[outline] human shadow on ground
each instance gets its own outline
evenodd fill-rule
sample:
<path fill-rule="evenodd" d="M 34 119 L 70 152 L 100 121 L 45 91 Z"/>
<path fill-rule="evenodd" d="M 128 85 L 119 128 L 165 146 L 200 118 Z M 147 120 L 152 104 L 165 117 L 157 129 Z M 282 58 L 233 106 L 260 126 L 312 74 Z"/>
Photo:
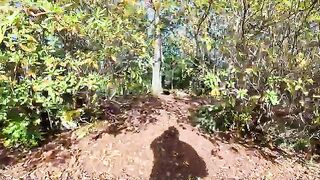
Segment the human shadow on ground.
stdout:
<path fill-rule="evenodd" d="M 154 155 L 154 165 L 150 176 L 150 180 L 183 180 L 190 179 L 198 177 L 206 177 L 208 174 L 205 162 L 203 160 L 192 147 L 188 144 L 179 140 L 179 131 L 174 127 L 172 126 L 168 128 L 168 130 L 164 131 L 162 135 L 158 137 L 152 142 L 150 146 L 153 151 Z"/>

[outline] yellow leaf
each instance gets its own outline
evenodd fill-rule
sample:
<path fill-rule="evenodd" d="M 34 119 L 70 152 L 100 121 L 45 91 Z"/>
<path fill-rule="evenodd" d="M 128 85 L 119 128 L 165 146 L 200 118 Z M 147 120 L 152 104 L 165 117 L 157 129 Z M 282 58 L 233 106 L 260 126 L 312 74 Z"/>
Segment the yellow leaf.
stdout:
<path fill-rule="evenodd" d="M 253 69 L 251 68 L 246 68 L 245 70 L 246 74 L 251 74 L 253 71 Z"/>
<path fill-rule="evenodd" d="M 212 47 L 210 43 L 207 43 L 207 50 L 210 51 Z"/>
<path fill-rule="evenodd" d="M 48 80 L 44 80 L 43 83 L 44 85 L 48 85 L 52 82 Z"/>
<path fill-rule="evenodd" d="M 96 69 L 99 69 L 99 67 L 97 63 L 98 62 L 94 62 L 93 64 L 92 62 L 92 66 Z"/>
<path fill-rule="evenodd" d="M 27 47 L 28 46 L 22 45 L 24 44 L 19 44 L 20 48 L 23 50 L 27 52 L 31 52 L 35 50 L 35 48 L 32 49 Z"/>
<path fill-rule="evenodd" d="M 313 79 L 307 79 L 307 83 L 311 84 L 315 84 L 314 83 Z"/>
<path fill-rule="evenodd" d="M 3 41 L 6 28 L 6 26 L 2 26 L 0 29 L 0 43 L 2 43 L 2 41 Z"/>
<path fill-rule="evenodd" d="M 36 119 L 34 122 L 35 125 L 39 125 L 41 123 L 41 119 Z"/>
<path fill-rule="evenodd" d="M 125 3 L 132 5 L 136 3 L 136 1 L 134 0 L 124 0 Z"/>
<path fill-rule="evenodd" d="M 73 117 L 80 117 L 81 115 L 82 109 L 79 109 L 75 110 L 71 113 L 73 113 Z"/>
<path fill-rule="evenodd" d="M 3 6 L 8 5 L 6 4 L 10 1 L 8 0 L 0 0 L 0 5 Z"/>
<path fill-rule="evenodd" d="M 7 140 L 3 142 L 3 145 L 6 147 L 10 147 L 11 142 L 9 141 L 11 140 Z"/>
<path fill-rule="evenodd" d="M 111 55 L 111 58 L 115 63 L 117 59 L 116 58 L 114 55 Z"/>
<path fill-rule="evenodd" d="M 256 100 L 260 99 L 261 96 L 259 95 L 255 95 L 250 97 L 252 98 L 250 99 Z"/>
<path fill-rule="evenodd" d="M 69 112 L 71 111 L 65 111 L 62 113 L 62 117 L 63 121 L 72 121 L 73 117 L 72 119 L 72 113 Z"/>
<path fill-rule="evenodd" d="M 35 78 L 36 76 L 36 74 L 32 71 L 30 70 L 26 72 L 27 76 Z"/>
<path fill-rule="evenodd" d="M 26 35 L 27 40 L 31 42 L 37 42 L 37 41 L 34 37 L 30 35 Z"/>
<path fill-rule="evenodd" d="M 8 81 L 8 77 L 4 75 L 0 75 L 0 80 L 6 81 L 7 79 Z"/>
<path fill-rule="evenodd" d="M 313 95 L 313 99 L 314 98 L 320 99 L 320 95 Z"/>
<path fill-rule="evenodd" d="M 57 76 L 58 81 L 59 80 L 62 80 L 66 77 L 62 76 Z"/>
<path fill-rule="evenodd" d="M 37 92 L 41 90 L 40 89 L 39 86 L 35 85 L 33 86 L 32 87 L 33 91 Z"/>
<path fill-rule="evenodd" d="M 217 88 L 216 88 L 212 89 L 212 91 L 210 93 L 211 96 L 216 97 L 220 95 L 220 90 Z"/>
<path fill-rule="evenodd" d="M 77 139 L 80 139 L 84 137 L 90 133 L 93 127 L 93 125 L 89 125 L 87 126 L 81 127 L 74 132 L 74 136 L 75 135 Z"/>
<path fill-rule="evenodd" d="M 107 85 L 107 87 L 108 89 L 113 87 L 114 86 L 112 82 L 108 82 Z"/>
<path fill-rule="evenodd" d="M 154 6 L 156 11 L 159 11 L 160 9 L 161 4 L 158 0 L 158 2 L 154 2 Z"/>
<path fill-rule="evenodd" d="M 62 119 L 65 121 L 71 122 L 69 121 L 71 121 L 75 118 L 76 118 L 80 117 L 82 110 L 83 109 L 75 109 L 77 110 L 63 111 L 62 115 Z"/>

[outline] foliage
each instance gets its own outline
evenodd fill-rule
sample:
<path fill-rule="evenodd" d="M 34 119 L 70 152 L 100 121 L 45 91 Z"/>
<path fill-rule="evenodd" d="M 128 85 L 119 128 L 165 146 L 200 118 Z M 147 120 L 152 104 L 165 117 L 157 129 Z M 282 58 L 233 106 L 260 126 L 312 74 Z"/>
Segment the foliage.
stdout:
<path fill-rule="evenodd" d="M 144 78 L 149 66 L 148 44 L 144 34 L 146 26 L 143 21 L 136 21 L 136 18 L 145 16 L 142 10 L 137 11 L 129 8 L 130 4 L 111 5 L 107 10 L 95 4 L 80 4 L 61 1 L 57 3 L 46 1 L 35 2 L 26 0 L 9 2 L 2 6 L 1 10 L 0 55 L 1 64 L 0 69 L 1 85 L 0 90 L 1 96 L 0 125 L 3 129 L 0 134 L 5 140 L 5 145 L 9 146 L 30 145 L 36 145 L 42 134 L 48 130 L 75 128 L 84 118 L 88 112 L 92 114 L 97 113 L 99 100 L 102 96 L 110 97 L 116 92 L 123 95 L 129 91 L 138 92 L 147 87 L 148 78 Z M 96 117 L 93 115 L 85 120 L 91 120 Z"/>
<path fill-rule="evenodd" d="M 232 118 L 233 113 L 230 108 L 221 106 L 214 105 L 212 106 L 206 107 L 202 107 L 198 112 L 196 121 L 202 129 L 206 130 L 209 133 L 213 133 L 219 131 L 225 131 L 229 129 L 232 123 L 232 121 L 230 121 Z"/>
<path fill-rule="evenodd" d="M 217 45 L 216 53 L 221 55 L 223 61 L 230 65 L 226 67 L 215 66 L 213 71 L 206 71 L 205 79 L 205 86 L 210 89 L 209 94 L 222 102 L 215 106 L 222 106 L 220 114 L 226 114 L 232 111 L 232 120 L 234 127 L 243 131 L 251 131 L 260 128 L 274 138 L 283 133 L 288 133 L 290 128 L 297 128 L 299 132 L 293 131 L 289 138 L 299 137 L 301 139 L 310 138 L 314 131 L 320 131 L 316 123 L 318 118 L 319 68 L 319 56 L 315 54 L 319 51 L 319 15 L 319 3 L 315 1 L 276 1 L 220 1 L 213 2 L 213 8 L 217 16 L 228 20 L 226 33 L 222 33 L 222 38 L 216 39 Z M 208 119 L 215 117 L 216 111 Z M 213 60 L 208 57 L 207 61 Z M 304 132 L 299 135 L 300 130 Z"/>
<path fill-rule="evenodd" d="M 319 131 L 319 60 L 320 6 L 318 1 L 308 0 L 301 1 L 295 0 L 290 1 L 258 0 L 249 1 L 223 0 L 200 0 L 176 2 L 171 0 L 159 1 L 136 1 L 132 0 L 114 1 L 105 0 L 75 1 L 66 0 L 58 1 L 38 1 L 25 0 L 2 3 L 0 18 L 0 74 L 1 92 L 0 126 L 4 129 L 1 133 L 7 145 L 34 145 L 41 136 L 42 131 L 48 131 L 42 127 L 74 129 L 81 121 L 90 121 L 99 114 L 99 107 L 102 97 L 112 98 L 116 96 L 137 93 L 146 93 L 150 91 L 153 69 L 156 63 L 152 62 L 153 58 L 160 59 L 164 88 L 184 89 L 195 95 L 209 95 L 219 103 L 200 108 L 198 124 L 211 133 L 218 130 L 236 129 L 246 133 L 260 130 L 267 133 L 276 141 L 277 137 L 292 132 L 289 137 L 284 136 L 285 142 L 296 143 L 295 138 L 305 141 Z"/>

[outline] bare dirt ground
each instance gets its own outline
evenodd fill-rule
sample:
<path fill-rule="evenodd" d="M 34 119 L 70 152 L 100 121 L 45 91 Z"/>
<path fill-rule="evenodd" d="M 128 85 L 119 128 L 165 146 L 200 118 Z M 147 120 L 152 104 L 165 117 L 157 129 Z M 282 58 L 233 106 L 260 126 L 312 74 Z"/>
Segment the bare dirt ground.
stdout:
<path fill-rule="evenodd" d="M 281 179 L 320 179 L 319 164 L 302 163 L 296 158 L 289 158 L 280 154 L 279 152 L 238 143 L 231 138 L 219 136 L 210 138 L 200 133 L 198 129 L 190 125 L 188 121 L 191 109 L 205 103 L 203 100 L 176 99 L 172 96 L 164 96 L 160 99 L 148 98 L 138 98 L 133 100 L 123 118 L 126 129 L 117 134 L 111 134 L 110 125 L 107 121 L 85 126 L 73 132 L 63 133 L 42 146 L 27 153 L 21 153 L 19 158 L 16 153 L 7 152 L 0 148 L 0 179 L 117 179 L 121 180 L 132 179 L 168 180 L 181 179 Z"/>

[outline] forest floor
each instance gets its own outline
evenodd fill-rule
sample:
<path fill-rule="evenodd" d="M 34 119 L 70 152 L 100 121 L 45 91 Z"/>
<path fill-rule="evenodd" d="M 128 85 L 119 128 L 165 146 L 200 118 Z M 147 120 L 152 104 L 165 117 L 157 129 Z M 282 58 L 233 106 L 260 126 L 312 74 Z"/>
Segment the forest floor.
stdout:
<path fill-rule="evenodd" d="M 0 148 L 0 179 L 111 179 L 145 179 L 156 180 L 191 179 L 191 177 L 198 177 L 198 179 L 320 179 L 320 164 L 300 161 L 301 157 L 284 155 L 280 152 L 245 143 L 241 143 L 234 140 L 231 135 L 209 137 L 201 132 L 189 122 L 192 109 L 206 103 L 206 100 L 196 99 L 177 99 L 170 95 L 157 99 L 149 97 L 141 98 L 132 98 L 128 104 L 123 106 L 125 110 L 114 117 L 122 120 L 122 131 L 112 135 L 112 130 L 109 121 L 102 121 L 84 126 L 72 132 L 62 133 L 41 146 L 29 152 L 10 152 Z"/>

